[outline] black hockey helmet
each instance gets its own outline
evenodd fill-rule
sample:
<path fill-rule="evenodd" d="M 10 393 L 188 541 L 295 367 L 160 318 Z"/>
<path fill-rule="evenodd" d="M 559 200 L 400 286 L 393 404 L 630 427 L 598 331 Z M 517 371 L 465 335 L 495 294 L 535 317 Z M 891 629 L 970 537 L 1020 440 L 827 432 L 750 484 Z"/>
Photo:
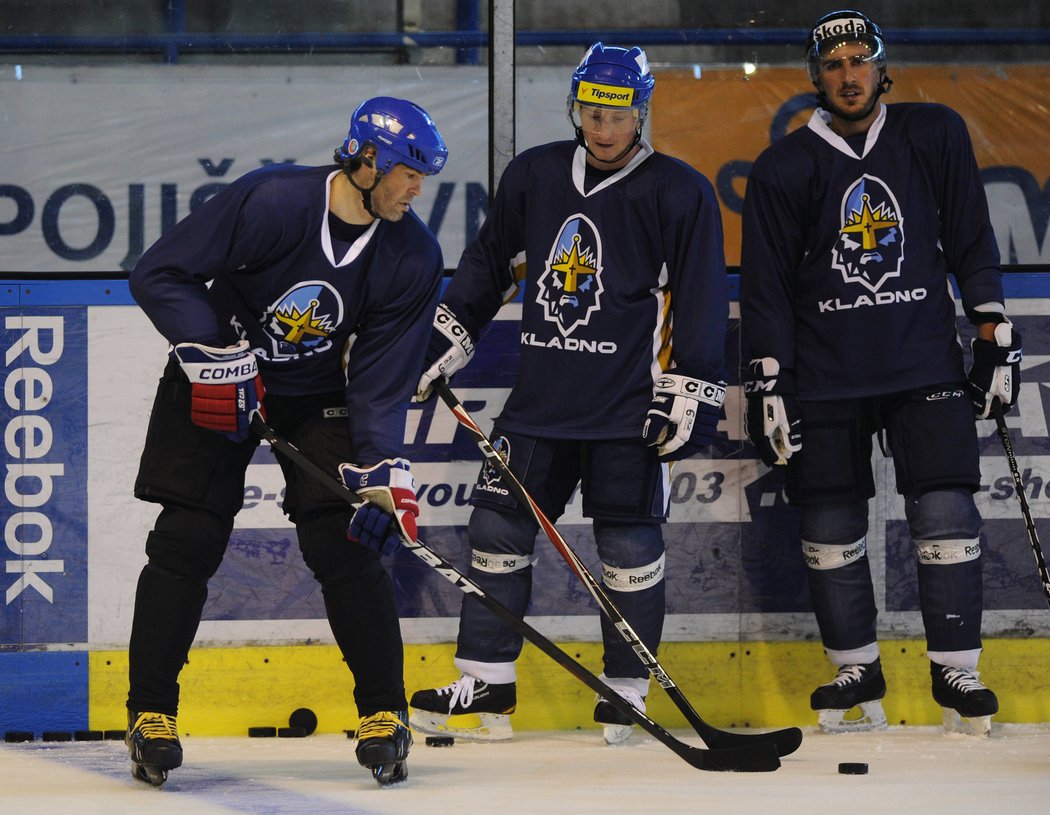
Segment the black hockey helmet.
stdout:
<path fill-rule="evenodd" d="M 871 58 L 884 77 L 886 66 L 886 53 L 884 36 L 879 26 L 869 17 L 860 11 L 845 9 L 829 13 L 820 18 L 812 27 L 806 45 L 806 60 L 810 79 L 816 84 L 819 77 L 821 63 L 832 50 L 847 42 L 861 42 L 871 51 Z"/>

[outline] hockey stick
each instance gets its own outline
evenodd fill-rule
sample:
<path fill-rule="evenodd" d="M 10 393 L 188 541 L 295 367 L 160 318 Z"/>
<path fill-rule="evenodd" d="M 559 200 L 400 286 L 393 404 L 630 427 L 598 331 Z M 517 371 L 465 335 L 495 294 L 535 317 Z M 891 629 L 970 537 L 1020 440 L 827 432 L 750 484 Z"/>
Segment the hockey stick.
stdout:
<path fill-rule="evenodd" d="M 492 446 L 487 436 L 474 421 L 443 378 L 439 377 L 434 383 L 434 388 L 462 426 L 473 436 L 486 459 L 498 470 L 516 497 L 526 506 L 552 543 L 586 587 L 599 606 L 638 656 L 644 666 L 670 697 L 708 747 L 717 750 L 737 747 L 749 744 L 767 743 L 774 745 L 779 755 L 784 756 L 794 752 L 801 744 L 803 731 L 795 727 L 765 733 L 751 734 L 734 733 L 717 728 L 703 720 L 651 651 L 626 620 L 600 582 L 592 575 L 513 473 L 505 460 Z"/>
<path fill-rule="evenodd" d="M 611 688 L 534 628 L 486 593 L 421 540 L 414 541 L 402 536 L 402 545 L 464 593 L 472 596 L 503 621 L 517 630 L 538 648 L 594 691 L 607 699 L 611 704 L 692 766 L 702 770 L 719 771 L 760 772 L 775 771 L 780 765 L 779 755 L 771 742 L 761 742 L 715 750 L 694 747 L 681 741 L 621 697 Z M 282 438 L 256 413 L 251 422 L 252 430 L 302 470 L 353 506 L 359 506 L 364 499 L 309 458 L 290 442 Z"/>
<path fill-rule="evenodd" d="M 1045 597 L 1050 605 L 1050 578 L 1037 533 L 1031 514 L 1006 422 L 1000 406 L 996 404 L 993 410 L 999 436 L 1003 446 L 1014 483 L 1016 493 L 1021 509 Z"/>

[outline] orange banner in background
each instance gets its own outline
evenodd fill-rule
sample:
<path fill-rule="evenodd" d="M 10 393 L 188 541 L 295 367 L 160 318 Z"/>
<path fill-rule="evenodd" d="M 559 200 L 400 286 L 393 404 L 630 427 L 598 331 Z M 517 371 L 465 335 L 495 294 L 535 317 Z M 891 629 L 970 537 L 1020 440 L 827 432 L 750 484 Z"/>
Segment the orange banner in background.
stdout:
<path fill-rule="evenodd" d="M 893 67 L 888 71 L 895 84 L 885 102 L 921 101 L 942 103 L 958 111 L 967 120 L 988 197 L 1003 263 L 1050 264 L 1050 242 L 1047 238 L 1047 223 L 1050 216 L 1050 65 Z M 772 141 L 806 123 L 816 102 L 803 65 L 796 67 L 759 68 L 748 76 L 740 69 L 707 69 L 698 80 L 691 72 L 669 71 L 658 73 L 652 112 L 652 138 L 655 148 L 686 161 L 706 175 L 718 191 L 724 221 L 726 262 L 732 266 L 740 264 L 740 210 L 751 163 Z"/>

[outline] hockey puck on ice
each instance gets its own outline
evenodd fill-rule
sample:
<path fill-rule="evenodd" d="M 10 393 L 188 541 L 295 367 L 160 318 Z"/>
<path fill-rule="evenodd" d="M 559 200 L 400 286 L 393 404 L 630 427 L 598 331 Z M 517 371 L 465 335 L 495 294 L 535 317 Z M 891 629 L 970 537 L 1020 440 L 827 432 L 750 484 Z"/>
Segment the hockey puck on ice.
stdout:
<path fill-rule="evenodd" d="M 292 727 L 291 726 L 278 728 L 277 732 L 278 738 L 302 738 L 308 735 L 307 731 L 301 727 Z"/>
<path fill-rule="evenodd" d="M 437 747 L 450 746 L 454 745 L 455 741 L 454 737 L 428 736 L 425 740 L 425 745 L 433 747 Z"/>
<path fill-rule="evenodd" d="M 248 736 L 253 738 L 276 737 L 277 735 L 277 727 L 262 726 L 248 727 Z"/>
<path fill-rule="evenodd" d="M 348 740 L 352 740 L 356 738 L 356 731 L 352 729 L 348 729 L 344 731 Z"/>
<path fill-rule="evenodd" d="M 838 764 L 838 771 L 841 774 L 856 775 L 863 775 L 868 773 L 868 764 L 861 762 L 844 762 Z"/>
<path fill-rule="evenodd" d="M 309 735 L 315 732 L 318 722 L 316 714 L 310 709 L 305 707 L 296 709 L 289 717 L 289 726 L 305 730 L 305 735 Z"/>

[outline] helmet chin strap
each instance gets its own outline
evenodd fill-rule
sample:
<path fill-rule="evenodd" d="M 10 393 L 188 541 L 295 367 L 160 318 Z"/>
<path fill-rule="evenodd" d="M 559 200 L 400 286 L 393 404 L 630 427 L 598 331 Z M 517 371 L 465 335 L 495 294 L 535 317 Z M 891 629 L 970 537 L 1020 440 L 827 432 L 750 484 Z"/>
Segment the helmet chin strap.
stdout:
<path fill-rule="evenodd" d="M 344 168 L 343 172 L 346 177 L 354 188 L 361 192 L 363 205 L 367 212 L 374 218 L 378 219 L 380 216 L 373 210 L 371 200 L 371 193 L 378 185 L 382 178 L 382 173 L 377 171 L 373 182 L 369 187 L 365 187 L 357 183 L 350 171 Z M 361 162 L 370 167 L 374 167 L 373 161 L 368 158 L 363 158 Z"/>

